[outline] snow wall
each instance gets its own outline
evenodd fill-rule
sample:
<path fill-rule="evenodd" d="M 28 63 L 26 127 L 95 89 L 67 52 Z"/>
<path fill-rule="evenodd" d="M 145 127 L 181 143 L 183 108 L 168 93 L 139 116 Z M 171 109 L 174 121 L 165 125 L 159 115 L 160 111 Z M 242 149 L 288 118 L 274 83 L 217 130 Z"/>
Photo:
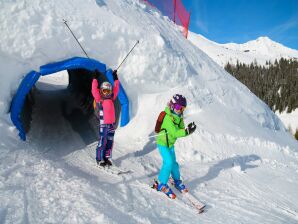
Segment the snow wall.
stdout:
<path fill-rule="evenodd" d="M 26 139 L 27 128 L 26 128 L 23 120 L 21 115 L 23 107 L 31 90 L 41 75 L 42 76 L 49 75 L 61 71 L 66 70 L 81 69 L 85 69 L 89 71 L 93 71 L 97 69 L 103 73 L 106 77 L 110 83 L 114 84 L 112 76 L 112 69 L 106 69 L 106 65 L 96 60 L 88 58 L 76 57 L 72 57 L 74 58 L 67 59 L 63 61 L 47 64 L 40 67 L 40 72 L 32 71 L 27 74 L 22 81 L 12 101 L 10 111 L 11 112 L 10 116 L 12 121 L 18 130 L 20 138 L 25 141 Z M 127 96 L 122 86 L 120 84 L 120 90 L 118 96 L 121 106 L 121 117 L 120 126 L 122 127 L 129 123 L 129 101 Z M 90 91 L 91 94 L 91 88 Z"/>

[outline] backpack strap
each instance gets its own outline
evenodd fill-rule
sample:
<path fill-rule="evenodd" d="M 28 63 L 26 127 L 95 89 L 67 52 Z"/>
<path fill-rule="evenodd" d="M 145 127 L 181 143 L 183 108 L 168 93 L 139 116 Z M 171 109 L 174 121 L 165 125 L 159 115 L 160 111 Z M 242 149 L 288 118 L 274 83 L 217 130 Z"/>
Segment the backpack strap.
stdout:
<path fill-rule="evenodd" d="M 166 115 L 165 111 L 164 111 L 160 112 L 160 113 L 156 122 L 155 128 L 155 132 L 158 133 L 161 131 L 161 127 L 165 116 Z"/>

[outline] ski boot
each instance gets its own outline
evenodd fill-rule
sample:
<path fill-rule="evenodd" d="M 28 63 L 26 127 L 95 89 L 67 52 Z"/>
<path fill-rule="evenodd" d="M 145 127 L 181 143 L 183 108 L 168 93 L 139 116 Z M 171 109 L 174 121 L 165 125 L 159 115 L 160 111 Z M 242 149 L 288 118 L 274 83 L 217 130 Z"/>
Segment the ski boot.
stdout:
<path fill-rule="evenodd" d="M 166 194 L 169 198 L 174 199 L 176 198 L 176 196 L 168 185 L 166 184 L 158 183 L 155 179 L 155 182 L 152 188 L 157 189 L 155 190 L 160 191 Z"/>
<path fill-rule="evenodd" d="M 105 158 L 104 161 L 99 164 L 100 166 L 104 167 L 109 166 L 107 167 L 112 166 L 112 162 L 107 158 Z"/>
<path fill-rule="evenodd" d="M 182 193 L 187 193 L 188 191 L 188 190 L 184 184 L 183 184 L 181 180 L 174 180 L 174 183 L 173 183 L 176 189 L 177 189 Z"/>

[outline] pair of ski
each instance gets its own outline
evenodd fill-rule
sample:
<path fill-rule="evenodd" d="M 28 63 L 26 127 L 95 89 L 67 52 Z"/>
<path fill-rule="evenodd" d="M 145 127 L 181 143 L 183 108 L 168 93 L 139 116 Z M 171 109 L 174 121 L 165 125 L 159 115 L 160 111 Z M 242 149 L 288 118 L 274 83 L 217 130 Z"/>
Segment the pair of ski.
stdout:
<path fill-rule="evenodd" d="M 130 170 L 125 170 L 118 167 L 114 165 L 108 166 L 109 165 L 103 166 L 102 166 L 99 164 L 95 165 L 102 170 L 110 174 L 116 175 L 120 175 L 132 173 L 134 171 Z"/>
<path fill-rule="evenodd" d="M 171 177 L 169 180 L 169 185 L 174 187 L 172 188 L 173 192 L 176 192 L 176 194 L 174 197 L 170 197 L 170 198 L 175 199 L 177 194 L 182 196 L 181 199 L 182 201 L 188 205 L 189 205 L 196 210 L 199 214 L 203 213 L 206 206 L 205 204 L 201 202 L 192 195 L 189 191 L 189 190 L 182 191 L 182 192 L 175 188 L 174 185 L 174 181 Z M 158 183 L 155 179 L 152 187 L 153 189 L 158 190 Z"/>

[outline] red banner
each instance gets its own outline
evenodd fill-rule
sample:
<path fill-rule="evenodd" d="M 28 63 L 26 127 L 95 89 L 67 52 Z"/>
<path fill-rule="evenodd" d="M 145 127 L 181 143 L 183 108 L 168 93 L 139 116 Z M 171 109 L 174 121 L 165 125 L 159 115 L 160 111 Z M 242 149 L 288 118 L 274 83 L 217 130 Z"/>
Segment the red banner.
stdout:
<path fill-rule="evenodd" d="M 150 5 L 157 8 L 163 15 L 167 16 L 176 24 L 182 27 L 183 27 L 183 34 L 187 39 L 188 34 L 188 30 L 190 19 L 190 14 L 185 8 L 182 2 L 182 0 L 143 0 L 146 2 Z"/>

